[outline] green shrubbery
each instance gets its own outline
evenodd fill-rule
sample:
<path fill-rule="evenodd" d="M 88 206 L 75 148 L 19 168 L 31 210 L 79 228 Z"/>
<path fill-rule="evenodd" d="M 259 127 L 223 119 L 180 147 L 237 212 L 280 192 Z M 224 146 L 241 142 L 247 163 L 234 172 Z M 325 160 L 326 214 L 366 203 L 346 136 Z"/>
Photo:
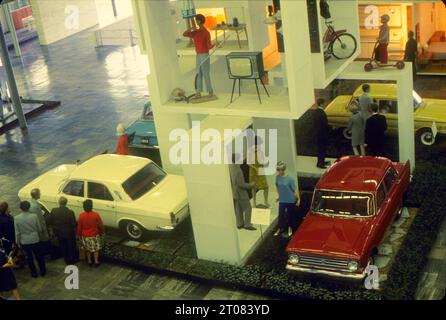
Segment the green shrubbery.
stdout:
<path fill-rule="evenodd" d="M 416 291 L 420 276 L 426 264 L 428 255 L 436 239 L 440 227 L 446 215 L 446 205 L 441 195 L 446 195 L 446 182 L 439 183 L 436 188 L 431 188 L 431 194 L 427 193 L 422 200 L 421 206 L 412 224 L 396 257 L 388 276 L 388 280 L 384 288 L 385 297 L 388 299 L 413 299 Z M 443 176 L 443 180 L 445 180 L 446 176 Z"/>

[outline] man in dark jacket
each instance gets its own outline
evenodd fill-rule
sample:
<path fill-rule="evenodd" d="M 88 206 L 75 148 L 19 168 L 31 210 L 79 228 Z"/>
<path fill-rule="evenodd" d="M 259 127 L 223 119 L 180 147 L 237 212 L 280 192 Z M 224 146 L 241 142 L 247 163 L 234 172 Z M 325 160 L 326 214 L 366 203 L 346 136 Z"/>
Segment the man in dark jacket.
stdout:
<path fill-rule="evenodd" d="M 365 130 L 365 140 L 367 145 L 370 149 L 370 154 L 374 156 L 385 156 L 383 148 L 385 144 L 385 132 L 387 129 L 387 124 L 385 116 L 378 113 L 379 109 L 378 104 L 372 104 L 371 109 L 373 113 L 367 120 Z"/>
<path fill-rule="evenodd" d="M 317 149 L 317 159 L 318 157 L 317 163 L 317 167 L 324 169 L 330 163 L 325 161 L 326 147 L 327 148 L 329 128 L 327 115 L 322 107 L 326 100 L 319 98 L 315 104 L 311 108 L 313 111 L 314 127 L 316 139 Z"/>
<path fill-rule="evenodd" d="M 64 197 L 60 197 L 59 202 L 59 208 L 53 208 L 47 219 L 47 224 L 53 228 L 54 232 L 58 239 L 59 244 L 62 254 L 67 265 L 75 263 L 77 259 L 76 242 L 76 222 L 74 212 L 67 207 L 67 199 Z"/>
<path fill-rule="evenodd" d="M 413 76 L 415 79 L 416 73 L 416 59 L 418 50 L 418 46 L 417 42 L 414 38 L 414 33 L 415 32 L 411 31 L 408 34 L 408 40 L 405 47 L 405 52 L 404 59 L 405 61 L 412 62 L 413 70 Z"/>

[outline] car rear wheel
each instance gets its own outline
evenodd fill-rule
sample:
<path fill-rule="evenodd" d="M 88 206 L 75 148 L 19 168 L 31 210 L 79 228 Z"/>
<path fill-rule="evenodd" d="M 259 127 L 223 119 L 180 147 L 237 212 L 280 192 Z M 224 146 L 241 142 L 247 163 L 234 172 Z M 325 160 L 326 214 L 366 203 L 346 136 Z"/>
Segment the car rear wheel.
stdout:
<path fill-rule="evenodd" d="M 350 140 L 352 139 L 352 135 L 350 131 L 347 130 L 347 128 L 343 128 L 342 131 L 343 135 L 345 139 Z"/>
<path fill-rule="evenodd" d="M 123 224 L 123 228 L 127 236 L 131 239 L 137 241 L 141 240 L 143 236 L 144 232 L 144 228 L 139 224 L 133 221 L 125 221 Z"/>
<path fill-rule="evenodd" d="M 420 129 L 417 133 L 418 140 L 424 145 L 426 146 L 430 146 L 434 144 L 435 142 L 435 138 L 431 129 L 429 128 L 422 128 L 424 129 Z"/>

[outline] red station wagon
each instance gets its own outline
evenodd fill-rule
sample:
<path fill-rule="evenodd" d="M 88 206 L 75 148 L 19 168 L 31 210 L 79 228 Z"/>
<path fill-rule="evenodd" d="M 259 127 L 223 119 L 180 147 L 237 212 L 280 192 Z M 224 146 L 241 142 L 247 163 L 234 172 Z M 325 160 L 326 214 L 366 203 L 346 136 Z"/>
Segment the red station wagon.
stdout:
<path fill-rule="evenodd" d="M 340 159 L 331 166 L 316 185 L 310 210 L 303 222 L 287 246 L 288 260 L 286 268 L 295 271 L 356 279 L 363 279 L 365 275 L 365 269 L 368 264 L 374 264 L 374 257 L 387 232 L 396 218 L 401 214 L 403 198 L 410 181 L 410 168 L 409 161 L 405 164 L 392 162 L 388 159 L 380 157 L 347 156 Z"/>

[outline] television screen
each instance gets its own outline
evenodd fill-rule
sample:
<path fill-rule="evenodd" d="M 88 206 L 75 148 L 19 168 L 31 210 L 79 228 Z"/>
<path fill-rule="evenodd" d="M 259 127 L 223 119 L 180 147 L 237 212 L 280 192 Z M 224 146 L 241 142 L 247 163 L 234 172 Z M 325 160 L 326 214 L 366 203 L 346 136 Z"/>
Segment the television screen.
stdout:
<path fill-rule="evenodd" d="M 248 57 L 232 57 L 232 58 L 228 60 L 230 73 L 231 73 L 233 77 L 242 77 L 240 78 L 250 77 L 253 75 L 252 60 Z"/>
<path fill-rule="evenodd" d="M 226 56 L 228 70 L 230 79 L 258 79 L 265 74 L 263 63 L 263 59 L 262 52 L 232 52 Z"/>

